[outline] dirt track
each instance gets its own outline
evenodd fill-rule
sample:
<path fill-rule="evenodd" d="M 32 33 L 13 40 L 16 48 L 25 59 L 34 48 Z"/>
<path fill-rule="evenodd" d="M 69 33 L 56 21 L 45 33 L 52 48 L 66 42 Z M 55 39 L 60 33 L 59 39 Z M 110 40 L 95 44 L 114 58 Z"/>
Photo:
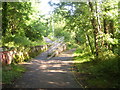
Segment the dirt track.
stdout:
<path fill-rule="evenodd" d="M 75 80 L 73 76 L 73 73 L 71 71 L 71 63 L 73 63 L 72 59 L 73 57 L 73 55 L 72 54 L 75 49 L 71 49 L 73 50 L 69 50 L 60 54 L 58 57 L 54 57 L 50 59 L 46 59 L 47 57 L 46 52 L 41 54 L 31 61 L 32 62 L 28 64 L 30 65 L 26 65 L 28 69 L 28 71 L 24 73 L 23 77 L 19 78 L 21 79 L 16 80 L 14 87 L 17 88 L 80 88 L 80 87 L 76 81 Z"/>

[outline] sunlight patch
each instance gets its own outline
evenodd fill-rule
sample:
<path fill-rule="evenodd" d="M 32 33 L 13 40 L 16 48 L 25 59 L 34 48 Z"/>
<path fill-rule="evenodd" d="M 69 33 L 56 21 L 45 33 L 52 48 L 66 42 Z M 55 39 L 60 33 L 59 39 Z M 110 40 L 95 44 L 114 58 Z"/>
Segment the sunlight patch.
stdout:
<path fill-rule="evenodd" d="M 43 70 L 43 72 L 66 72 L 68 71 L 58 70 Z"/>

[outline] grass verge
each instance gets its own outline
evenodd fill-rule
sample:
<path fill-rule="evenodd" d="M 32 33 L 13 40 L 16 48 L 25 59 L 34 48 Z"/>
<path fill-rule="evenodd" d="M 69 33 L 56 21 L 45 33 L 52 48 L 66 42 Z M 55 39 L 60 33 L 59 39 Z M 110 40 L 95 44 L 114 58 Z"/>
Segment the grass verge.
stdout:
<path fill-rule="evenodd" d="M 11 65 L 3 66 L 2 69 L 2 82 L 3 86 L 5 84 L 12 84 L 15 79 L 21 77 L 23 72 L 27 71 L 26 70 L 25 67 L 21 66 L 23 65 L 16 64 L 18 65 L 12 64 Z"/>
<path fill-rule="evenodd" d="M 76 56 L 74 58 L 75 61 L 79 61 L 79 63 L 75 63 L 74 65 L 74 69 L 77 80 L 85 87 L 83 88 L 120 88 L 120 84 L 119 86 L 120 81 L 119 74 L 118 61 L 120 57 L 116 55 L 109 55 L 112 57 L 102 56 L 102 58 L 96 59 L 94 58 L 92 54 L 89 53 L 91 52 L 88 52 L 79 48 L 79 49 L 76 50 L 75 54 Z M 109 52 L 108 54 L 110 54 Z"/>

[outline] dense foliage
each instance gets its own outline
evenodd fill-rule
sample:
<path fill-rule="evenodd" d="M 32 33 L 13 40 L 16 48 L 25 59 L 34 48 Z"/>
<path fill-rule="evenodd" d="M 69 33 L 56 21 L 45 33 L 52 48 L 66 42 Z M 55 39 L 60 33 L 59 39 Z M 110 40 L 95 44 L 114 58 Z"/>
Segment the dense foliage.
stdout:
<path fill-rule="evenodd" d="M 16 54 L 12 57 L 14 57 L 13 63 L 17 63 L 25 61 L 30 59 L 30 58 L 35 56 L 41 52 L 41 50 L 37 51 L 36 47 L 35 46 L 44 45 L 45 45 L 45 43 L 43 39 L 43 36 L 47 35 L 46 34 L 47 25 L 46 22 L 42 22 L 45 20 L 43 15 L 38 14 L 39 12 L 40 11 L 36 10 L 34 4 L 30 2 L 3 2 L 2 5 L 2 30 L 3 28 L 2 35 L 2 46 L 4 51 L 16 50 Z M 33 47 L 34 46 L 34 49 Z"/>
<path fill-rule="evenodd" d="M 102 87 L 103 84 L 103 87 L 119 87 L 118 82 L 118 73 L 119 75 L 118 66 L 120 52 L 119 49 L 120 44 L 119 41 L 120 37 L 118 20 L 118 1 L 116 0 L 111 0 L 103 1 L 99 0 L 96 2 L 89 2 L 91 1 L 85 2 L 66 2 L 56 3 L 50 2 L 50 5 L 55 7 L 54 12 L 55 27 L 55 35 L 58 36 L 64 36 L 69 46 L 72 46 L 69 44 L 71 44 L 75 46 L 77 46 L 77 52 L 76 50 L 77 55 L 74 59 L 81 62 L 77 64 L 75 64 L 79 70 L 77 71 L 81 73 L 83 72 L 89 74 L 90 72 L 93 76 L 98 78 L 94 80 L 90 77 L 85 81 L 88 81 L 88 87 Z M 109 77 L 110 78 L 112 77 L 113 83 L 109 81 Z M 116 78 L 113 78 L 115 74 Z M 106 80 L 105 82 L 104 84 L 104 80 Z M 105 77 L 109 76 L 108 77 L 108 78 Z M 98 79 L 98 84 L 97 82 Z"/>
<path fill-rule="evenodd" d="M 2 81 L 3 84 L 8 84 L 12 83 L 14 79 L 21 76 L 25 69 L 23 66 L 17 64 L 23 62 L 28 61 L 32 58 L 36 56 L 45 50 L 39 47 L 40 45 L 44 45 L 46 44 L 43 39 L 43 38 L 46 34 L 47 25 L 45 21 L 44 16 L 39 14 L 39 12 L 35 7 L 32 2 L 2 2 L 2 45 L 0 45 L 3 49 L 3 54 L 1 51 L 0 54 L 1 55 L 0 57 L 4 57 L 4 59 L 2 60 L 11 61 L 11 57 L 12 59 L 12 63 L 13 64 L 9 65 L 3 64 Z M 10 50 L 12 53 L 12 49 L 14 53 L 12 55 L 8 54 Z M 38 4 L 36 3 L 35 3 L 36 5 Z M 4 52 L 5 50 L 5 54 Z M 0 61 L 2 61 L 1 59 Z"/>
<path fill-rule="evenodd" d="M 44 31 L 46 30 L 46 26 L 45 26 L 44 22 L 41 21 L 42 17 L 43 16 L 37 16 L 35 19 L 31 17 L 37 13 L 38 13 L 36 10 L 36 13 L 30 2 L 4 2 L 3 4 L 2 2 L 2 7 L 3 7 L 2 11 L 3 15 L 2 20 L 3 34 L 2 32 L 3 40 L 2 38 L 3 46 L 11 47 L 28 46 L 32 46 L 38 41 L 39 45 L 41 40 L 42 42 L 42 36 L 44 36 Z"/>
<path fill-rule="evenodd" d="M 45 44 L 43 38 L 45 36 L 54 36 L 59 38 L 64 36 L 65 41 L 68 45 L 71 49 L 72 48 L 76 47 L 77 49 L 75 53 L 76 57 L 75 58 L 76 61 L 80 61 L 81 62 L 74 65 L 78 68 L 78 73 L 83 73 L 91 75 L 87 77 L 86 82 L 88 84 L 87 87 L 119 87 L 118 83 L 119 77 L 118 65 L 120 52 L 120 33 L 119 29 L 120 29 L 118 20 L 120 15 L 118 13 L 118 8 L 120 8 L 120 2 L 118 5 L 118 0 L 104 0 L 106 1 L 101 0 L 90 2 L 90 0 L 86 1 L 88 2 L 62 2 L 58 3 L 50 2 L 49 3 L 54 9 L 51 15 L 47 18 L 46 19 L 43 15 L 39 15 L 39 11 L 35 10 L 33 7 L 31 2 L 3 2 L 2 5 L 2 44 L 3 49 L 11 50 L 13 49 L 17 51 L 18 52 L 15 56 L 14 54 L 14 59 L 13 63 L 17 63 L 21 62 L 26 61 L 32 57 L 36 56 L 37 54 L 41 52 L 41 50 L 37 50 L 37 45 Z M 109 81 L 114 81 L 112 82 Z"/>
<path fill-rule="evenodd" d="M 119 44 L 118 41 L 119 37 L 118 28 L 118 4 L 117 0 L 108 0 L 110 1 L 102 2 L 103 1 L 95 2 L 64 2 L 56 4 L 57 3 L 51 3 L 51 5 L 56 6 L 54 12 L 56 17 L 54 17 L 56 22 L 55 25 L 55 32 L 56 36 L 64 36 L 68 39 L 67 40 L 71 37 L 70 36 L 79 44 L 85 44 L 85 45 L 90 47 L 91 53 L 95 54 L 95 55 L 97 58 L 102 51 L 110 50 L 114 53 L 117 54 L 119 53 L 118 48 Z"/>

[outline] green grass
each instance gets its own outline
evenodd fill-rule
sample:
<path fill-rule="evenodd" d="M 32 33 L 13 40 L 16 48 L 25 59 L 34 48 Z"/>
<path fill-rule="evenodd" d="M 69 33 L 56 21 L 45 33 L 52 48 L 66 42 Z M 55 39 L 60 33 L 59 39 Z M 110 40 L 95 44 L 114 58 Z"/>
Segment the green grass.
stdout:
<path fill-rule="evenodd" d="M 69 50 L 73 48 L 78 48 L 79 47 L 78 44 L 77 44 L 73 42 L 66 42 L 67 46 L 68 51 Z"/>
<path fill-rule="evenodd" d="M 80 81 L 80 77 L 84 78 L 84 82 L 83 84 L 89 88 L 116 88 L 120 87 L 120 85 L 117 83 L 120 81 L 118 65 L 119 56 L 115 55 L 111 57 L 109 57 L 110 55 L 107 57 L 105 54 L 105 59 L 103 55 L 101 58 L 97 59 L 95 59 L 93 55 L 88 52 L 88 50 L 84 50 L 79 48 L 79 50 L 78 48 L 74 54 L 77 55 L 74 58 L 75 61 L 80 61 L 80 63 L 75 63 L 75 65 L 78 70 L 75 72 L 80 73 L 80 74 L 78 78 Z M 104 55 L 104 52 L 103 53 Z"/>
<path fill-rule="evenodd" d="M 17 65 L 19 64 L 15 65 L 11 64 L 12 65 L 3 66 L 2 71 L 2 83 L 5 84 L 12 84 L 13 81 L 17 78 L 21 77 L 23 72 L 27 71 L 26 70 L 22 65 Z"/>
<path fill-rule="evenodd" d="M 39 41 L 41 40 L 32 42 L 32 46 L 37 46 L 44 45 L 48 44 L 44 41 Z"/>

